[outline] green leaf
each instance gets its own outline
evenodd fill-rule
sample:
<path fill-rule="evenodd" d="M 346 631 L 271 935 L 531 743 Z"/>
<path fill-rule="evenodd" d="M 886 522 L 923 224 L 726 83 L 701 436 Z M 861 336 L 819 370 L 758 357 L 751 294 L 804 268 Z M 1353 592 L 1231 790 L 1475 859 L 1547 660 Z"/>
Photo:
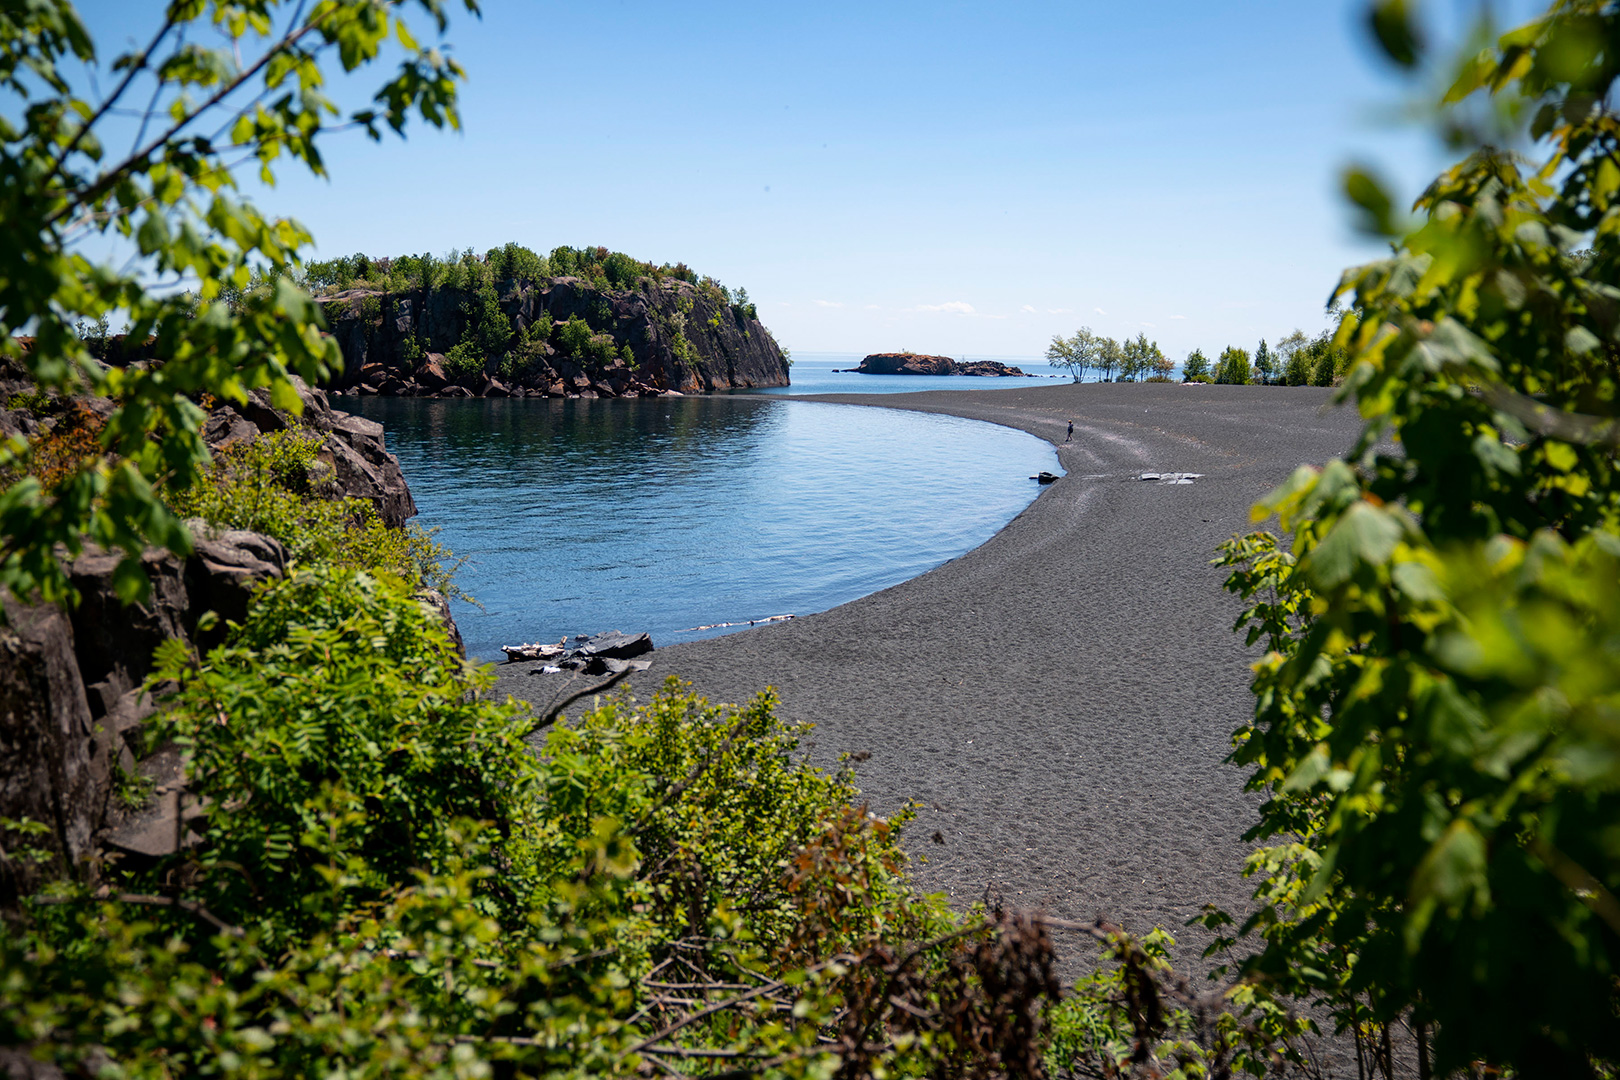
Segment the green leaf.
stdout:
<path fill-rule="evenodd" d="M 1423 50 L 1423 43 L 1406 0 L 1380 0 L 1371 10 L 1369 20 L 1374 36 L 1386 55 L 1400 66 L 1410 68 L 1416 65 Z"/>
<path fill-rule="evenodd" d="M 1303 571 L 1320 588 L 1333 589 L 1348 582 L 1363 566 L 1384 564 L 1389 558 L 1402 535 L 1402 526 L 1386 511 L 1363 501 L 1354 504 L 1343 514 L 1324 538 L 1301 563 Z"/>

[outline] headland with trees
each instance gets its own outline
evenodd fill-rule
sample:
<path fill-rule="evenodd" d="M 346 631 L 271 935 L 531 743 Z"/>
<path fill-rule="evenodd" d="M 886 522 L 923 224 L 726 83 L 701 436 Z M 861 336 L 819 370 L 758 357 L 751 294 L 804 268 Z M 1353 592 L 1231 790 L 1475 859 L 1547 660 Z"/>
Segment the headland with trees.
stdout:
<path fill-rule="evenodd" d="M 345 365 L 326 382 L 334 390 L 391 396 L 474 396 L 619 397 L 788 385 L 790 358 L 762 323 L 746 289 L 732 290 L 682 264 L 651 264 L 602 247 L 556 247 L 544 256 L 514 242 L 479 254 L 472 251 L 376 258 L 360 254 L 311 264 L 292 272 L 311 290 L 342 350 Z"/>
<path fill-rule="evenodd" d="M 1340 282 L 1347 307 L 1329 343 L 1366 428 L 1343 458 L 1298 472 L 1260 504 L 1283 530 L 1235 538 L 1222 553 L 1249 639 L 1267 648 L 1253 670 L 1254 712 L 1233 753 L 1256 793 L 1253 912 L 1202 917 L 1235 948 L 1210 993 L 1168 971 L 1161 939 L 1087 923 L 1103 949 L 1096 973 L 1065 993 L 1053 976 L 1050 922 L 994 904 L 958 912 L 910 890 L 897 837 L 908 815 L 879 819 L 857 804 L 851 777 L 802 766 L 770 694 L 724 709 L 675 684 L 646 705 L 613 702 L 550 729 L 537 756 L 526 709 L 489 700 L 421 586 L 440 582 L 441 556 L 330 488 L 341 451 L 309 386 L 347 369 L 317 300 L 293 280 L 308 235 L 234 197 L 233 161 L 325 169 L 317 146 L 338 108 L 319 91 L 328 69 L 371 70 L 383 39 L 397 38 L 408 59 L 347 122 L 381 136 L 414 120 L 455 125 L 459 66 L 416 41 L 446 10 L 348 1 L 169 7 L 151 39 L 112 62 L 104 95 L 81 99 L 64 68 L 97 58 L 92 35 L 67 0 L 37 0 L 0 14 L 0 88 L 18 107 L 1 128 L 7 244 L 0 251 L 0 354 L 11 389 L 0 509 L 5 793 L 13 809 L 0 824 L 0 1062 L 10 1075 L 963 1077 L 1268 1075 L 1308 1064 L 1308 1035 L 1329 1026 L 1354 1043 L 1360 1075 L 1395 1075 L 1395 1043 L 1409 1046 L 1416 1076 L 1612 1076 L 1620 1057 L 1620 490 L 1620 303 L 1620 174 L 1614 169 L 1615 5 L 1571 0 L 1449 65 L 1447 101 L 1486 104 L 1526 149 L 1511 153 L 1447 112 L 1447 135 L 1475 148 L 1424 192 L 1409 221 L 1371 175 L 1351 171 L 1345 192 L 1392 252 Z M 289 539 L 235 619 L 204 612 L 150 655 L 152 705 L 99 722 L 66 667 L 77 656 L 66 610 L 90 598 L 74 567 L 90 559 L 109 602 L 158 605 L 172 560 L 215 561 L 218 529 L 248 524 L 234 542 L 268 556 L 278 528 Z M 172 849 L 115 858 L 57 812 L 64 791 L 115 790 L 130 803 L 173 802 Z M 1426 60 L 1408 3 L 1379 0 L 1367 20 L 1393 63 Z M 153 360 L 107 365 L 78 330 L 117 315 Z M 141 99 L 151 136 L 123 157 L 106 154 L 97 125 Z M 1098 344 L 1104 371 L 1170 378 L 1154 343 Z M 138 246 L 135 268 L 93 265 L 81 239 L 114 230 Z M 1231 382 L 1277 361 L 1269 348 L 1219 358 Z M 174 763 L 162 784 L 120 770 L 140 750 Z M 382 452 L 363 423 L 337 439 L 358 457 Z M 153 282 L 193 281 L 192 298 Z"/>

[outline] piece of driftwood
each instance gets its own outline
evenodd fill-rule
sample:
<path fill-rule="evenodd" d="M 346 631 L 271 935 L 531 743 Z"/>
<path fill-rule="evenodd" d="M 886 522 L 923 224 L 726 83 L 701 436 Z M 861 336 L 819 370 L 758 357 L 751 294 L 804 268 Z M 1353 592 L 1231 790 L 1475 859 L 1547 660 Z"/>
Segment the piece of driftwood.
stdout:
<path fill-rule="evenodd" d="M 508 662 L 543 660 L 553 660 L 561 657 L 567 649 L 560 643 L 553 644 L 527 643 L 514 646 L 502 646 L 501 651 L 506 654 Z"/>

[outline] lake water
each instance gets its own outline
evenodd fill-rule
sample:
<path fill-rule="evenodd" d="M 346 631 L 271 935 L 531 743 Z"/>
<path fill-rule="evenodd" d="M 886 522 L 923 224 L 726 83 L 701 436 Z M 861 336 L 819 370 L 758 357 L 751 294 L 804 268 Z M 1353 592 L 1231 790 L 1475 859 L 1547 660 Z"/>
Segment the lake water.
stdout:
<path fill-rule="evenodd" d="M 796 356 L 791 364 L 791 386 L 750 391 L 746 393 L 785 396 L 833 393 L 885 394 L 935 390 L 996 389 L 1027 388 L 1069 380 L 1067 375 L 1059 376 L 1044 360 L 1021 357 L 966 356 L 956 358 L 995 360 L 1020 369 L 1036 378 L 1000 377 L 869 375 L 848 371 L 858 365 L 863 356 L 858 354 L 813 353 Z"/>
<path fill-rule="evenodd" d="M 911 578 L 984 542 L 1038 494 L 1034 473 L 1059 470 L 1052 446 L 998 425 L 890 410 L 794 401 L 781 395 L 734 394 L 703 397 L 617 400 L 335 398 L 335 403 L 383 423 L 421 512 L 415 523 L 438 530 L 438 539 L 467 560 L 456 580 L 481 605 L 453 604 L 470 656 L 498 661 L 500 646 L 610 630 L 649 631 L 658 645 L 745 629 L 748 621 L 823 610 Z M 986 379 L 917 380 L 985 385 Z"/>

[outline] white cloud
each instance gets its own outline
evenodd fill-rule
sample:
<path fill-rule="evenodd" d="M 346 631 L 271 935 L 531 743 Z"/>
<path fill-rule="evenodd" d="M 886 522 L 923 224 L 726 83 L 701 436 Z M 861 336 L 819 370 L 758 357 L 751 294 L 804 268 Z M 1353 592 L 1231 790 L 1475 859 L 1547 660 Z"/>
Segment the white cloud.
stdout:
<path fill-rule="evenodd" d="M 841 308 L 845 306 L 842 302 L 831 302 L 818 299 L 813 302 L 818 306 L 833 308 Z"/>
<path fill-rule="evenodd" d="M 1177 314 L 1169 317 L 1172 321 L 1182 320 L 1186 320 L 1186 316 Z"/>
<path fill-rule="evenodd" d="M 1155 323 L 1143 321 L 1140 324 L 1142 327 L 1152 329 L 1157 327 Z"/>
<path fill-rule="evenodd" d="M 1061 314 L 1072 314 L 1074 309 L 1064 308 L 1050 308 L 1046 309 L 1048 314 L 1056 315 Z"/>
<path fill-rule="evenodd" d="M 1020 312 L 1029 313 L 1036 313 L 1036 308 L 1031 305 L 1025 304 L 1020 307 Z"/>
<path fill-rule="evenodd" d="M 864 306 L 864 310 L 881 310 L 880 306 L 876 304 L 868 304 Z"/>
<path fill-rule="evenodd" d="M 1097 314 L 1106 316 L 1107 312 L 1103 309 L 1099 307 L 1094 307 L 1094 310 Z"/>
<path fill-rule="evenodd" d="M 961 301 L 951 301 L 936 305 L 920 305 L 917 310 L 924 311 L 934 311 L 962 315 L 975 315 L 976 311 L 972 305 Z"/>

